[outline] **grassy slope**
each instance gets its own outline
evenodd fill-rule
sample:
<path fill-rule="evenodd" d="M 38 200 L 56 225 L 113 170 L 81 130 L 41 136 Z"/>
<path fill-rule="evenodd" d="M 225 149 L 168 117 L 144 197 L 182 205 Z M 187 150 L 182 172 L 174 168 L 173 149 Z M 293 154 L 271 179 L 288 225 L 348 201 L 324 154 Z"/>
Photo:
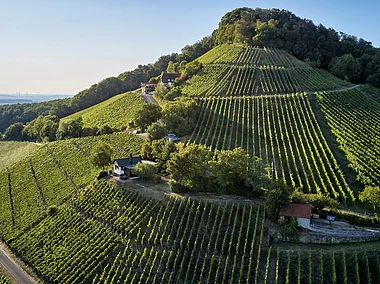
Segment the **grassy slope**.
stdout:
<path fill-rule="evenodd" d="M 38 148 L 38 145 L 34 144 L 35 143 L 23 142 L 0 142 L 0 170 L 4 169 L 19 161 L 32 152 Z"/>
<path fill-rule="evenodd" d="M 133 120 L 135 114 L 142 106 L 145 102 L 140 93 L 127 92 L 116 96 L 103 102 L 89 108 L 76 113 L 65 118 L 62 120 L 74 119 L 82 116 L 83 122 L 85 127 L 100 127 L 104 125 L 108 125 L 114 129 L 119 129 L 121 130 L 127 128 L 129 122 Z"/>

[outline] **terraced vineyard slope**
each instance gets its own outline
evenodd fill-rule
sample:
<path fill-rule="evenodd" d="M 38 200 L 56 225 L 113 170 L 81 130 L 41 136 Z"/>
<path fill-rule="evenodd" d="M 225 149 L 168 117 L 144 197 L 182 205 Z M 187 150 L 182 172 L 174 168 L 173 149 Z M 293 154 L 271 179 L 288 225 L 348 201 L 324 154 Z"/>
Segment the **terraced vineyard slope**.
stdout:
<path fill-rule="evenodd" d="M 29 154 L 36 150 L 38 147 L 38 145 L 33 143 L 25 142 L 0 142 L 0 170 L 4 169 L 19 161 Z"/>
<path fill-rule="evenodd" d="M 59 207 L 57 215 L 48 217 L 33 229 L 20 236 L 11 243 L 12 248 L 24 256 L 44 281 L 52 283 L 337 283 L 337 279 L 342 279 L 343 283 L 374 283 L 380 275 L 379 251 L 375 249 L 370 252 L 340 249 L 339 251 L 323 250 L 310 251 L 299 249 L 292 250 L 273 247 L 269 244 L 263 207 L 249 202 L 231 204 L 200 202 L 189 199 L 167 198 L 159 201 L 144 197 L 138 193 L 140 185 L 135 183 L 129 183 L 123 188 L 115 188 L 104 182 L 98 182 L 81 191 L 72 201 Z"/>
<path fill-rule="evenodd" d="M 231 45 L 225 44 L 216 47 L 196 60 L 203 64 L 203 68 L 186 83 L 183 88 L 184 93 L 191 96 L 251 96 L 265 94 L 276 94 L 309 91 L 332 90 L 351 86 L 351 84 L 341 80 L 324 71 L 312 68 L 283 51 L 274 49 L 250 47 L 242 45 Z"/>
<path fill-rule="evenodd" d="M 257 156 L 273 167 L 276 179 L 282 179 L 289 185 L 302 188 L 305 193 L 327 193 L 334 199 L 354 201 L 354 194 L 349 187 L 339 166 L 324 137 L 309 102 L 307 93 L 288 95 L 260 96 L 240 98 L 236 97 L 203 99 L 202 104 L 201 117 L 188 143 L 195 143 L 204 144 L 214 149 L 231 149 L 242 146 L 251 156 Z"/>
<path fill-rule="evenodd" d="M 316 94 L 318 102 L 325 115 L 334 135 L 336 136 L 340 147 L 346 154 L 352 168 L 356 171 L 358 180 L 365 185 L 380 185 L 380 104 L 369 98 L 359 89 L 346 90 L 348 91 L 330 93 L 322 92 Z"/>
<path fill-rule="evenodd" d="M 6 241 L 10 241 L 45 218 L 47 213 L 47 208 L 52 205 L 59 205 L 70 198 L 82 188 L 94 180 L 99 171 L 90 160 L 90 154 L 101 143 L 107 143 L 113 150 L 113 158 L 127 157 L 131 152 L 138 153 L 143 139 L 133 135 L 122 133 L 108 135 L 80 138 L 49 143 L 41 147 L 26 158 L 4 170 L 0 171 L 0 235 Z"/>
<path fill-rule="evenodd" d="M 101 126 L 108 125 L 114 129 L 118 129 L 122 130 L 128 128 L 128 124 L 133 120 L 136 112 L 142 108 L 143 104 L 146 103 L 139 92 L 129 92 L 127 93 L 121 94 L 111 98 L 103 102 L 86 109 L 73 114 L 63 119 L 63 121 L 69 119 L 74 119 L 82 117 L 83 121 L 83 125 L 86 127 L 96 127 L 100 128 Z"/>

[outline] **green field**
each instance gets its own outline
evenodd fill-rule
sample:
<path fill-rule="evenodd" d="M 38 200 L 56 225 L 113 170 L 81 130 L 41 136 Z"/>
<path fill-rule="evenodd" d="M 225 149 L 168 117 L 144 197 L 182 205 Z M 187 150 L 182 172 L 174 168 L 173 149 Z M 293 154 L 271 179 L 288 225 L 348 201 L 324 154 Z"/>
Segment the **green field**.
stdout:
<path fill-rule="evenodd" d="M 25 142 L 0 142 L 0 170 L 4 169 L 19 161 L 29 154 L 36 150 L 38 147 L 38 145 L 33 143 Z"/>
<path fill-rule="evenodd" d="M 375 242 L 372 251 L 340 248 L 336 251 L 322 247 L 316 250 L 297 248 L 291 249 L 273 246 L 268 243 L 268 230 L 265 220 L 265 214 L 262 206 L 250 202 L 232 203 L 201 202 L 186 198 L 181 199 L 177 198 L 151 199 L 139 194 L 142 183 L 128 183 L 122 188 L 115 188 L 106 182 L 97 182 L 83 190 L 69 202 L 59 207 L 57 215 L 48 217 L 35 227 L 12 242 L 11 247 L 27 258 L 44 281 L 54 283 L 306 283 L 372 283 L 380 276 L 379 246 Z"/>
<path fill-rule="evenodd" d="M 127 128 L 129 123 L 132 122 L 137 111 L 141 109 L 145 101 L 142 97 L 140 92 L 130 92 L 128 93 L 120 94 L 107 100 L 103 102 L 86 109 L 78 112 L 63 119 L 63 121 L 69 119 L 74 119 L 82 117 L 84 127 L 97 127 L 99 128 L 105 125 L 107 125 L 115 129 L 123 130 Z"/>

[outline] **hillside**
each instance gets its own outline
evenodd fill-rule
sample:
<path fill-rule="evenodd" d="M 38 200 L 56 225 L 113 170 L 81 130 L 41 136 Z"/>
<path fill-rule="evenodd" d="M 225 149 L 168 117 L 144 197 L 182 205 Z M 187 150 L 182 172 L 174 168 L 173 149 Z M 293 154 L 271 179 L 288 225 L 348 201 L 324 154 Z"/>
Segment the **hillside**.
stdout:
<path fill-rule="evenodd" d="M 332 247 L 322 246 L 314 251 L 302 246 L 291 248 L 268 244 L 268 225 L 262 205 L 247 201 L 240 203 L 201 202 L 186 198 L 172 198 L 154 199 L 145 197 L 138 192 L 145 185 L 138 183 L 127 183 L 121 188 L 115 188 L 106 182 L 97 182 L 89 186 L 69 202 L 60 206 L 56 215 L 48 217 L 34 228 L 13 241 L 11 247 L 26 258 L 41 278 L 47 282 L 58 283 L 232 283 L 333 283 L 338 279 L 347 279 L 347 283 L 376 281 L 380 275 L 379 246 L 375 243 L 363 250 L 355 245 L 348 247 Z"/>
<path fill-rule="evenodd" d="M 248 96 L 266 94 L 274 94 L 289 93 L 309 91 L 333 90 L 352 86 L 352 84 L 337 78 L 325 71 L 313 68 L 290 55 L 284 51 L 275 49 L 251 47 L 243 45 L 233 44 L 223 44 L 214 48 L 196 60 L 203 64 L 203 68 L 189 80 L 186 83 L 183 88 L 183 93 L 192 96 Z"/>
<path fill-rule="evenodd" d="M 126 157 L 131 153 L 138 153 L 142 143 L 142 138 L 133 135 L 122 133 L 115 134 L 66 140 L 49 143 L 41 147 L 25 158 L 5 169 L 0 171 L 0 212 L 0 234 L 3 240 L 9 242 L 23 232 L 46 217 L 48 207 L 54 205 L 60 205 L 81 188 L 85 187 L 89 183 L 97 176 L 100 170 L 94 166 L 90 159 L 93 150 L 100 144 L 105 143 L 109 145 L 113 151 L 112 158 Z"/>
<path fill-rule="evenodd" d="M 22 159 L 26 156 L 34 151 L 38 148 L 38 145 L 33 143 L 25 142 L 0 142 L 0 170 L 4 169 L 8 167 Z"/>
<path fill-rule="evenodd" d="M 105 125 L 107 125 L 115 129 L 122 130 L 128 128 L 128 124 L 133 120 L 136 112 L 141 109 L 145 101 L 139 92 L 130 92 L 128 93 L 123 93 L 91 107 L 75 113 L 62 119 L 64 121 L 70 119 L 74 119 L 82 117 L 83 125 L 84 127 L 99 128 Z"/>

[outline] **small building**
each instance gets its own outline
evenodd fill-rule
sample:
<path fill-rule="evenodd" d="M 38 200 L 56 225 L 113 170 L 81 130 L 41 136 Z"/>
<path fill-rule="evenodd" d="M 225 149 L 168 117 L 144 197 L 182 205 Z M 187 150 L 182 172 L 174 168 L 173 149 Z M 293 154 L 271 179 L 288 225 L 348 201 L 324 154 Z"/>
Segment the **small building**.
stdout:
<path fill-rule="evenodd" d="M 161 75 L 161 84 L 165 85 L 166 87 L 174 85 L 175 79 L 180 77 L 180 74 L 178 73 L 170 73 L 162 72 Z"/>
<path fill-rule="evenodd" d="M 284 220 L 286 216 L 287 217 L 295 217 L 297 218 L 298 226 L 309 229 L 310 227 L 310 221 L 312 212 L 312 208 L 311 204 L 310 204 L 289 203 L 285 205 L 285 206 L 280 212 L 280 220 Z"/>
<path fill-rule="evenodd" d="M 138 164 L 142 162 L 142 160 L 141 156 L 132 156 L 132 154 L 127 158 L 123 158 L 114 160 L 114 175 L 118 176 L 122 179 L 130 178 L 135 176 L 133 172 L 134 167 Z"/>

